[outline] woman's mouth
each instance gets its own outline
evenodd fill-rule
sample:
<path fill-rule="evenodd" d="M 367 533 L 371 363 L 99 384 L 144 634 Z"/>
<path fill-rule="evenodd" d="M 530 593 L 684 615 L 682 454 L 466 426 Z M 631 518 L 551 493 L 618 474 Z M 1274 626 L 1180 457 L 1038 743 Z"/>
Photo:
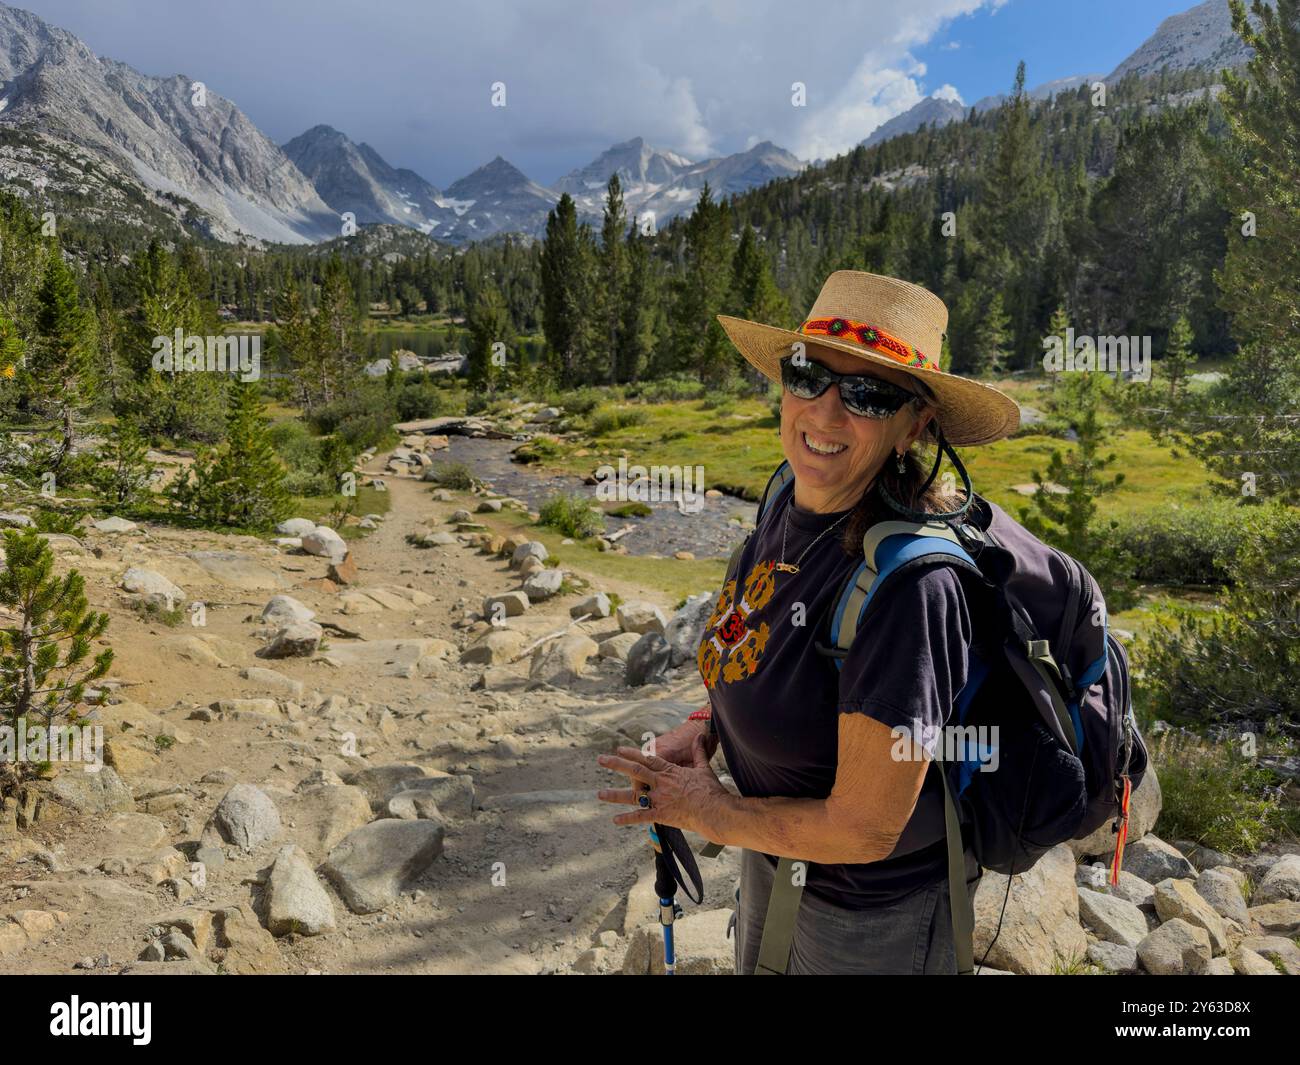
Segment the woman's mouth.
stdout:
<path fill-rule="evenodd" d="M 812 453 L 823 456 L 833 456 L 848 449 L 846 445 L 818 439 L 805 432 L 802 437 L 804 444 Z"/>

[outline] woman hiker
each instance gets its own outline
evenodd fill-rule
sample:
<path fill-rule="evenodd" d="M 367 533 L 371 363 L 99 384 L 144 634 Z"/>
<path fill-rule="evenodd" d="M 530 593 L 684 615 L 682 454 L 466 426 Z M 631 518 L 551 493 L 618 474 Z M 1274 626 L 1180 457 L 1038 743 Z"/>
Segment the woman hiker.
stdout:
<path fill-rule="evenodd" d="M 718 319 L 741 354 L 770 379 L 783 383 L 779 438 L 794 481 L 761 516 L 705 630 L 698 659 L 710 707 L 656 741 L 653 757 L 631 747 L 599 758 L 599 764 L 629 778 L 630 788 L 598 791 L 603 801 L 639 807 L 613 818 L 619 824 L 659 823 L 691 831 L 717 844 L 743 848 L 735 937 L 737 974 L 754 974 L 779 856 L 804 866 L 805 886 L 781 962 L 763 970 L 796 974 L 915 974 L 956 972 L 944 834 L 944 790 L 939 774 L 928 771 L 943 728 L 967 679 L 968 650 L 976 637 L 964 586 L 950 566 L 934 565 L 902 572 L 865 617 L 839 670 L 825 653 L 827 618 L 845 582 L 863 560 L 863 534 L 874 524 L 911 512 L 940 513 L 958 510 L 966 496 L 945 488 L 918 451 L 922 443 L 983 444 L 1008 436 L 1020 422 L 1018 405 L 996 389 L 940 371 L 937 361 L 949 316 L 942 300 L 917 285 L 858 271 L 832 273 L 803 325 L 796 332 L 724 316 Z M 739 796 L 723 788 L 708 762 L 720 742 Z M 978 866 L 967 856 L 967 882 L 978 876 Z"/>

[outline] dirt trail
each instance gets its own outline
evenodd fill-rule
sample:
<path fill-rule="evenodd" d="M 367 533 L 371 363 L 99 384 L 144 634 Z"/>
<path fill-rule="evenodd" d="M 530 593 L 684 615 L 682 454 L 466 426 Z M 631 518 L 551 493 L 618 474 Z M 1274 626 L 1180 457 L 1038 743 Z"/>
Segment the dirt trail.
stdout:
<path fill-rule="evenodd" d="M 318 872 L 339 835 L 365 819 L 336 800 L 351 788 L 311 789 L 309 778 L 332 783 L 360 769 L 402 763 L 472 778 L 474 799 L 439 807 L 446 828 L 443 854 L 379 913 L 353 914 L 324 875 L 337 928 L 322 935 L 271 937 L 246 919 L 243 936 L 225 932 L 226 949 L 207 953 L 232 972 L 569 972 L 603 927 L 602 947 L 578 964 L 589 972 L 618 967 L 626 947 L 623 898 L 652 864 L 645 832 L 611 825 L 614 809 L 594 800 L 594 791 L 616 780 L 594 764 L 596 754 L 665 714 L 636 700 L 665 701 L 677 716 L 704 701 L 704 690 L 688 668 L 672 683 L 628 690 L 619 661 L 593 658 L 571 687 L 525 690 L 529 660 L 505 667 L 519 680 L 504 690 L 472 690 L 486 667 L 459 663 L 460 652 L 479 637 L 465 614 L 480 610 L 483 597 L 520 586 L 507 562 L 460 543 L 422 551 L 405 539 L 422 528 L 443 529 L 452 512 L 477 501 L 466 493 L 435 503 L 426 484 L 385 473 L 393 508 L 375 531 L 352 546 L 359 573 L 356 585 L 333 592 L 323 583 L 327 562 L 252 538 L 152 528 L 111 535 L 89 531 L 85 545 L 101 557 L 60 544 L 60 565 L 82 570 L 93 607 L 110 611 L 119 704 L 102 709 L 112 762 L 133 792 L 134 802 L 115 811 L 44 819 L 16 837 L 0 834 L 0 915 L 35 909 L 64 915 L 53 930 L 32 933 L 26 946 L 0 954 L 0 972 L 66 972 L 84 958 L 110 958 L 91 972 L 116 972 L 139 956 L 176 911 L 264 906 L 263 882 L 282 845 L 297 842 Z M 403 671 L 401 653 L 333 666 L 317 657 L 263 660 L 253 654 L 268 639 L 259 612 L 276 591 L 294 596 L 324 620 L 361 633 L 363 642 L 328 634 L 321 653 L 371 653 L 376 641 L 428 640 L 416 667 Z M 216 804 L 236 781 L 257 786 L 278 806 L 283 830 L 247 854 L 227 844 L 224 863 L 206 865 L 197 888 L 185 868 Z M 119 582 L 132 564 L 156 570 L 206 606 L 205 624 L 168 626 L 134 611 Z M 560 595 L 508 621 L 530 643 L 569 624 L 573 595 Z M 730 860 L 707 867 L 708 909 L 727 906 L 733 889 Z M 673 606 L 651 591 L 602 580 L 591 588 L 655 602 L 668 614 Z M 301 696 L 271 689 L 265 675 L 240 676 L 248 667 L 272 670 L 303 685 Z M 611 617 L 578 627 L 597 642 L 619 632 Z M 390 589 L 383 608 L 358 596 L 355 588 Z M 263 700 L 204 715 L 202 708 L 230 699 Z M 194 552 L 233 552 L 237 561 L 196 560 Z M 160 861 L 174 880 L 158 884 Z"/>

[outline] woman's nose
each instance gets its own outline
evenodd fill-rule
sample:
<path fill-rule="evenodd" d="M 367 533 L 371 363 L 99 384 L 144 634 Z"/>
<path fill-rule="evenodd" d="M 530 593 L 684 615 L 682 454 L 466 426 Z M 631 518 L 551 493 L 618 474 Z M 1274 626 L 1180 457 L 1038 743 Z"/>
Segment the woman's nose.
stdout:
<path fill-rule="evenodd" d="M 833 384 L 812 402 L 817 414 L 828 427 L 844 423 L 850 415 L 844 406 L 837 385 Z"/>

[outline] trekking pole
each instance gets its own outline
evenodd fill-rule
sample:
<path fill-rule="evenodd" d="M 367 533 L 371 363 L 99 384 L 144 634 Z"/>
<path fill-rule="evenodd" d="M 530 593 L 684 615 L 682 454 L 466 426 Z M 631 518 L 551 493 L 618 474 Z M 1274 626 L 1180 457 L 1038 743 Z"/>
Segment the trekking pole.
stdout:
<path fill-rule="evenodd" d="M 681 830 L 654 823 L 649 826 L 649 837 L 655 853 L 656 880 L 655 887 L 659 902 L 659 921 L 663 930 L 665 975 L 675 975 L 675 947 L 673 926 L 675 918 L 683 911 L 674 898 L 679 885 L 693 902 L 700 904 L 703 896 L 702 880 L 692 852 Z M 694 895 L 683 878 L 678 862 L 683 864 L 695 890 Z"/>

